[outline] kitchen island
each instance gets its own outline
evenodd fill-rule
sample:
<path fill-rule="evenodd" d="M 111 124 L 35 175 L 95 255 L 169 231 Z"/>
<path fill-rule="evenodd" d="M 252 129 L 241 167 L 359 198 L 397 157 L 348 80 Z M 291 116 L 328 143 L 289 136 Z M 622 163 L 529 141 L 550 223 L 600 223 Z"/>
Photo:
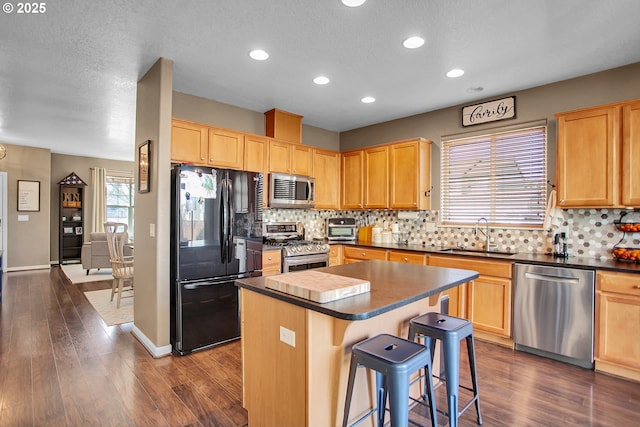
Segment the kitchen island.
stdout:
<path fill-rule="evenodd" d="M 332 427 L 341 424 L 352 344 L 384 332 L 406 338 L 410 319 L 430 311 L 440 311 L 439 296 L 440 292 L 478 278 L 478 273 L 473 271 L 380 261 L 369 261 L 324 268 L 316 271 L 370 281 L 370 292 L 321 304 L 269 289 L 263 277 L 239 280 L 235 283 L 241 288 L 241 327 L 243 367 L 243 403 L 248 412 L 249 426 L 323 426 Z M 353 421 L 375 405 L 374 376 L 358 373 L 350 414 Z M 374 425 L 372 417 L 361 425 Z"/>

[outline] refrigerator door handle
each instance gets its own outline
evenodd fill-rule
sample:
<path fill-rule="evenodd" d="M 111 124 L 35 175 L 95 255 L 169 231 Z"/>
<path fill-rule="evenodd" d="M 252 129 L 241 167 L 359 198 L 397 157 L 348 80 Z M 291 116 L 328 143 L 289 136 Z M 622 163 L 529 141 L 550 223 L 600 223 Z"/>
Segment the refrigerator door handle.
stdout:
<path fill-rule="evenodd" d="M 231 179 L 229 178 L 227 181 L 227 212 L 228 212 L 227 216 L 228 220 L 227 225 L 227 262 L 231 262 L 233 257 L 233 246 L 232 237 L 233 239 L 232 226 L 233 208 L 232 206 L 231 195 L 233 191 Z"/>
<path fill-rule="evenodd" d="M 227 262 L 226 257 L 226 244 L 227 240 L 226 231 L 226 223 L 225 190 L 225 180 L 223 179 L 220 181 L 221 185 L 221 189 L 220 198 L 221 196 L 220 205 L 220 237 L 221 257 L 221 261 L 223 264 Z"/>

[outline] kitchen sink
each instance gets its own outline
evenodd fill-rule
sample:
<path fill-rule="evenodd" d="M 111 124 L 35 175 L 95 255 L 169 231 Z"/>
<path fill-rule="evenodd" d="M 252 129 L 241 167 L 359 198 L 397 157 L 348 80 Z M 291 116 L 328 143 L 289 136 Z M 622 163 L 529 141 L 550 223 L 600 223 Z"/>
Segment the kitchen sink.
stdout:
<path fill-rule="evenodd" d="M 492 255 L 503 256 L 512 256 L 516 254 L 512 252 L 493 250 L 488 251 L 477 249 L 453 248 L 445 248 L 440 250 L 441 252 L 458 253 L 462 254 L 479 255 L 484 255 L 488 256 Z"/>

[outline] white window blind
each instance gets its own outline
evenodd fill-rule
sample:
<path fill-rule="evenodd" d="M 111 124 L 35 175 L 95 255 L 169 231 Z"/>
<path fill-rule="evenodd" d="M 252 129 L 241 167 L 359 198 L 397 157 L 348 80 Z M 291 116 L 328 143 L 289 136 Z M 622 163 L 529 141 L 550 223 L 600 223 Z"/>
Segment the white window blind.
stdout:
<path fill-rule="evenodd" d="M 546 125 L 480 136 L 442 141 L 441 166 L 441 222 L 445 225 L 464 225 L 475 224 L 479 218 L 484 217 L 494 226 L 513 226 L 542 227 L 546 205 Z"/>

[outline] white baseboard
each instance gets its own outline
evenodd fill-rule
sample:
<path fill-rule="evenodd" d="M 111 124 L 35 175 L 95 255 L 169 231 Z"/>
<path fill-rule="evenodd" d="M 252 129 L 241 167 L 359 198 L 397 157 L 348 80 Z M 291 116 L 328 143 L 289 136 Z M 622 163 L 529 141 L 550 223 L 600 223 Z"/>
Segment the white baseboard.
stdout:
<path fill-rule="evenodd" d="M 172 346 L 168 345 L 160 347 L 156 346 L 149 338 L 136 327 L 134 322 L 132 330 L 133 335 L 137 338 L 144 347 L 151 353 L 152 357 L 157 358 L 165 356 L 171 354 Z"/>
<path fill-rule="evenodd" d="M 35 265 L 33 266 L 29 266 L 11 267 L 7 267 L 6 271 L 8 272 L 19 271 L 33 270 L 46 269 L 51 269 L 50 265 Z"/>

